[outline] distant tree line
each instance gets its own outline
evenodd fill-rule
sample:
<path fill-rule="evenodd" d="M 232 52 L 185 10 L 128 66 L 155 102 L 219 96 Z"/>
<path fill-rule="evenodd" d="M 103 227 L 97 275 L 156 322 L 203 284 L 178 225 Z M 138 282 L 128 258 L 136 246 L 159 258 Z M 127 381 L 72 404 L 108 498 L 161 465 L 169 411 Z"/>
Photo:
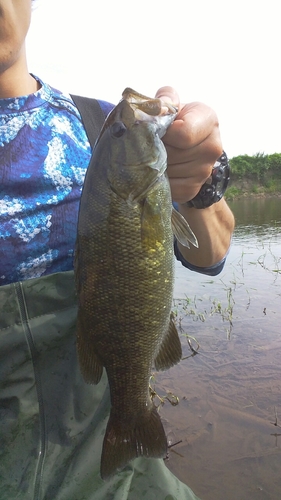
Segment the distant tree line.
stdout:
<path fill-rule="evenodd" d="M 231 178 L 235 184 L 235 180 L 242 180 L 246 178 L 254 182 L 256 182 L 262 185 L 266 185 L 269 181 L 274 179 L 280 181 L 281 179 L 281 153 L 276 153 L 268 155 L 263 153 L 258 153 L 254 156 L 242 155 L 234 157 L 230 160 L 231 174 Z"/>

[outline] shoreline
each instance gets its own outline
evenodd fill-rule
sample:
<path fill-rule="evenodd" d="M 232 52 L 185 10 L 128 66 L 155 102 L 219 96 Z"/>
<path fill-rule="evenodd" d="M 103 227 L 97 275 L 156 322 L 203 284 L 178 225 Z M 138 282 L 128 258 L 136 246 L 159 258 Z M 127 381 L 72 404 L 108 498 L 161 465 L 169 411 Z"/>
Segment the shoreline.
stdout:
<path fill-rule="evenodd" d="M 225 197 L 226 201 L 236 200 L 247 197 L 250 198 L 281 198 L 281 189 L 280 181 L 276 181 L 271 187 L 260 184 L 248 178 L 242 179 L 231 179 L 227 189 L 225 193 Z"/>
<path fill-rule="evenodd" d="M 255 193 L 248 191 L 246 191 L 239 193 L 233 195 L 227 196 L 227 190 L 224 197 L 226 201 L 233 201 L 244 198 L 248 197 L 249 198 L 263 199 L 264 198 L 281 198 L 281 192 L 277 192 L 271 193 L 265 192 Z"/>

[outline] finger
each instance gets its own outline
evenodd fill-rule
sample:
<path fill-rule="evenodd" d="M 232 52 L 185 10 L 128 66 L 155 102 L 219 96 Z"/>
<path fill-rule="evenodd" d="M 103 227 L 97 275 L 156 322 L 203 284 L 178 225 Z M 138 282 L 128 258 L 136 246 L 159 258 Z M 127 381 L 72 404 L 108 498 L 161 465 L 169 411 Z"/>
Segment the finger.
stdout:
<path fill-rule="evenodd" d="M 165 144 L 173 145 L 177 144 L 177 147 L 183 149 L 195 147 L 202 143 L 215 130 L 220 130 L 216 113 L 208 106 L 202 103 L 194 102 L 195 103 L 186 104 L 181 107 L 175 121 L 169 128 L 165 136 L 164 141 Z"/>
<path fill-rule="evenodd" d="M 172 166 L 176 164 L 190 164 L 194 162 L 202 164 L 207 164 L 213 166 L 216 161 L 222 153 L 222 147 L 220 135 L 215 134 L 211 134 L 206 141 L 204 141 L 196 147 L 181 149 L 180 148 L 167 145 L 164 140 L 165 145 L 167 153 L 168 166 Z"/>
<path fill-rule="evenodd" d="M 196 178 L 201 185 L 210 177 L 213 167 L 214 163 L 210 163 L 209 161 L 204 161 L 200 159 L 200 160 L 176 164 L 167 166 L 167 172 L 169 179 L 176 178 L 189 178 L 191 183 L 193 178 Z"/>
<path fill-rule="evenodd" d="M 200 189 L 202 184 L 195 179 L 171 178 L 170 183 L 171 193 L 173 201 L 183 204 L 192 199 L 196 196 Z"/>
<path fill-rule="evenodd" d="M 159 89 L 156 93 L 155 97 L 175 105 L 177 108 L 179 105 L 179 98 L 178 94 L 174 88 L 169 86 L 164 86 Z"/>

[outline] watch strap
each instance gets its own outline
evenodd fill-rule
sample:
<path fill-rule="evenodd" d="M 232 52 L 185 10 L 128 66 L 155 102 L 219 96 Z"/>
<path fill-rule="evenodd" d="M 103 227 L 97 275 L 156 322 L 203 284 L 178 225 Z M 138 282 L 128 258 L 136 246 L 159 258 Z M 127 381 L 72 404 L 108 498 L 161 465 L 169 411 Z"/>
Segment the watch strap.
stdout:
<path fill-rule="evenodd" d="M 222 155 L 219 157 L 214 166 L 210 177 L 202 186 L 196 196 L 191 200 L 186 203 L 188 207 L 194 207 L 192 208 L 202 209 L 207 208 L 221 200 L 227 188 L 230 177 L 230 168 L 228 159 L 226 153 L 223 151 Z"/>

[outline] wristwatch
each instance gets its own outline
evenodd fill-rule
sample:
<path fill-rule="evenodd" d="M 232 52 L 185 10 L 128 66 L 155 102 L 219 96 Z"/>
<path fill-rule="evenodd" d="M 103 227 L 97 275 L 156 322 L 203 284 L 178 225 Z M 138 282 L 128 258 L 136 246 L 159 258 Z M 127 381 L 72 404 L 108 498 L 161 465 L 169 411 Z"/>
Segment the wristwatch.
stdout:
<path fill-rule="evenodd" d="M 200 190 L 194 198 L 186 203 L 188 207 L 191 207 L 199 209 L 203 209 L 209 207 L 215 203 L 221 200 L 226 190 L 230 177 L 230 168 L 227 156 L 224 150 L 222 154 L 218 159 L 214 165 L 210 178 L 203 184 Z"/>

